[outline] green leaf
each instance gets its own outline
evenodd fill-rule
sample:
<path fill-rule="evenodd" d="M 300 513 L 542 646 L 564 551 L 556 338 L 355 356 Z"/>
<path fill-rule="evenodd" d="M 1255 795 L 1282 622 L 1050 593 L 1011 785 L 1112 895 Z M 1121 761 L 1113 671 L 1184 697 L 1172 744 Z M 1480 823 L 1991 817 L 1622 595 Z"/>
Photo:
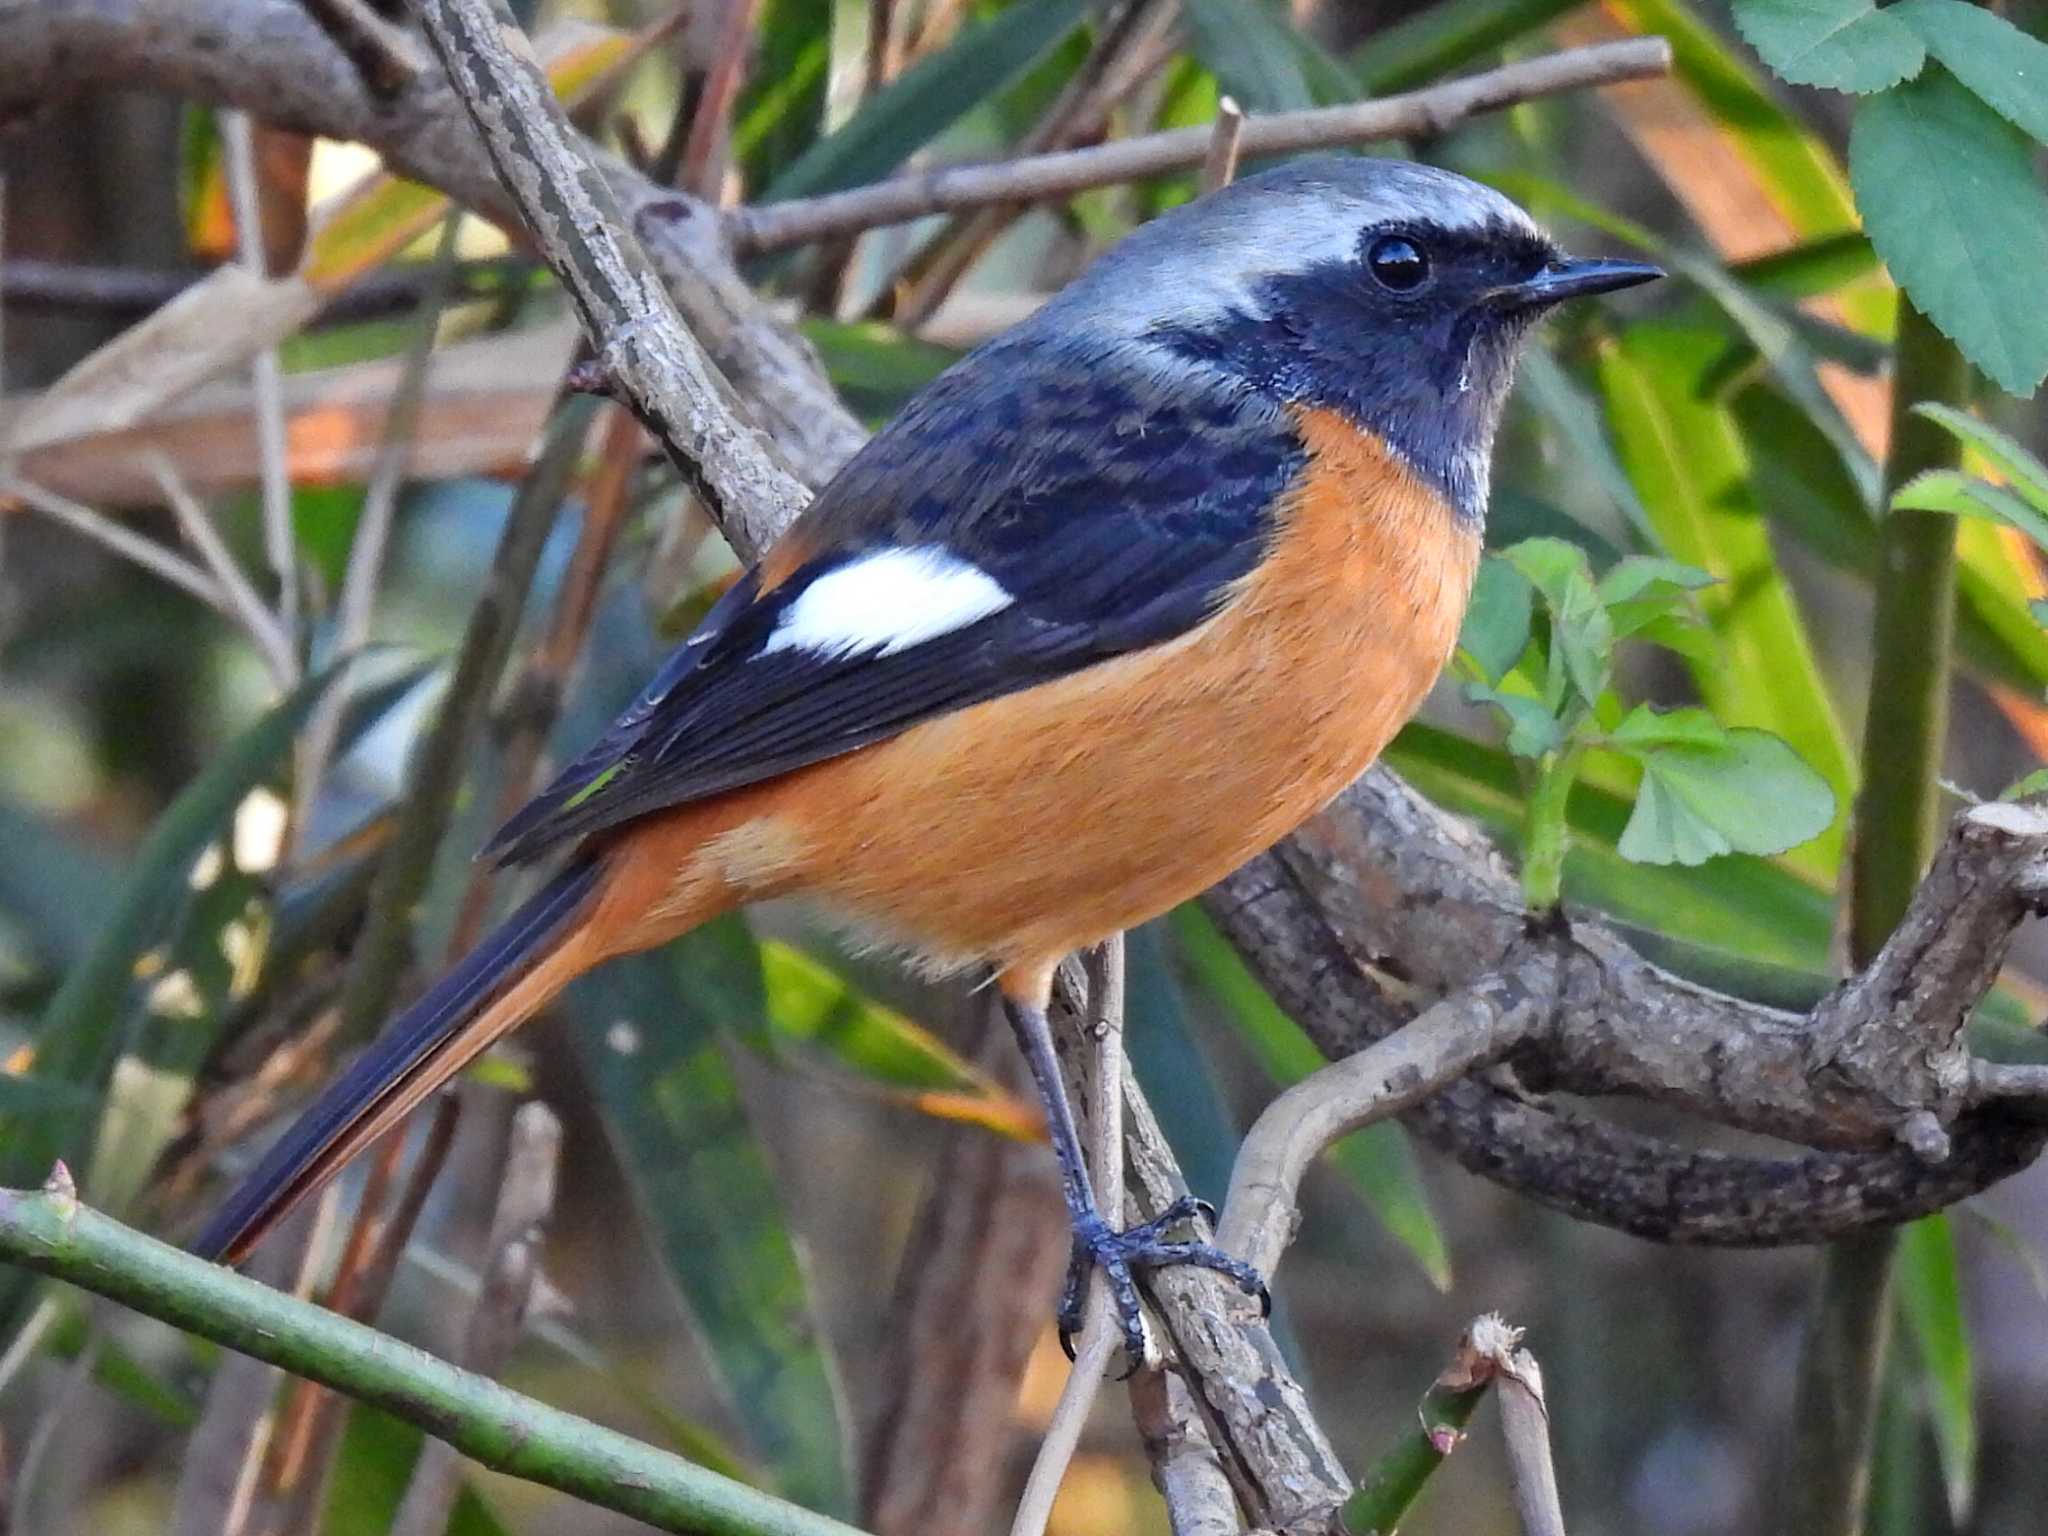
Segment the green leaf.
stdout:
<path fill-rule="evenodd" d="M 1893 497 L 1892 507 L 1991 519 L 2017 528 L 2041 548 L 2048 549 L 2048 519 L 2008 489 L 1955 470 L 1928 470 L 1908 481 Z"/>
<path fill-rule="evenodd" d="M 1589 705 L 1599 700 L 1612 669 L 1613 626 L 1596 590 L 1585 551 L 1561 539 L 1528 539 L 1502 552 L 1502 556 L 1542 595 L 1551 620 L 1552 642 L 1581 698 Z"/>
<path fill-rule="evenodd" d="M 1601 351 L 1598 372 L 1621 454 L 1672 555 L 1718 578 L 1697 600 L 1722 647 L 1723 659 L 1691 668 L 1702 700 L 1717 720 L 1774 730 L 1823 775 L 1843 805 L 1854 789 L 1853 759 L 1794 595 L 1786 582 L 1754 491 L 1744 440 L 1726 407 L 1701 395 L 1699 386 L 1723 347 L 1723 333 L 1713 326 L 1640 323 Z M 1831 878 L 1840 852 L 1840 828 L 1794 857 L 1799 866 L 1822 879 Z"/>
<path fill-rule="evenodd" d="M 1611 608 L 1618 604 L 1652 598 L 1674 602 L 1685 593 L 1711 586 L 1717 581 L 1711 573 L 1675 560 L 1649 556 L 1630 556 L 1620 561 L 1600 578 L 1596 587 L 1602 602 Z"/>
<path fill-rule="evenodd" d="M 67 976 L 38 1021 L 33 1070 L 37 1078 L 99 1092 L 118 1057 L 140 959 L 162 941 L 190 898 L 191 869 L 243 798 L 274 770 L 312 706 L 343 668 L 338 667 L 305 682 L 226 747 L 162 814 L 128 865 L 129 874 L 103 907 L 104 916 L 92 947 Z M 0 1123 L 0 1180 L 10 1187 L 39 1184 L 57 1158 L 79 1159 L 84 1128 L 75 1117 L 38 1116 L 23 1124 Z"/>
<path fill-rule="evenodd" d="M 1915 413 L 1938 423 L 1962 439 L 2010 481 L 2011 487 L 2044 517 L 2048 517 L 2048 466 L 2026 450 L 2016 439 L 1974 416 L 1938 402 L 1923 402 L 1912 407 Z"/>
<path fill-rule="evenodd" d="M 1928 51 L 1977 96 L 2037 141 L 2048 143 L 2048 45 L 1986 7 L 1957 0 L 1903 0 L 1884 13 L 1915 30 Z"/>
<path fill-rule="evenodd" d="M 1468 685 L 1465 695 L 1470 702 L 1490 705 L 1501 711 L 1509 726 L 1505 742 L 1506 750 L 1517 757 L 1531 759 L 1539 758 L 1561 746 L 1564 738 L 1561 724 L 1549 708 L 1540 701 L 1525 695 L 1496 689 L 1477 683 Z"/>
<path fill-rule="evenodd" d="M 641 1217 L 728 1390 L 733 1409 L 780 1492 L 815 1509 L 845 1512 L 851 1505 L 838 1377 L 811 1308 L 808 1285 L 766 1156 L 750 1126 L 722 1036 L 729 1027 L 756 1027 L 767 1011 L 758 949 L 741 921 L 732 917 L 707 926 L 661 951 L 615 961 L 575 983 L 568 993 L 575 1043 Z"/>
<path fill-rule="evenodd" d="M 1488 684 L 1497 683 L 1518 661 L 1529 644 L 1533 614 L 1533 590 L 1528 581 L 1509 562 L 1490 554 L 1480 564 L 1458 642 Z"/>
<path fill-rule="evenodd" d="M 1975 1490 L 1978 1436 L 1975 1417 L 1972 1349 L 1962 1302 L 1958 1260 L 1951 1225 L 1943 1214 L 1913 1222 L 1901 1231 L 1898 1254 L 1898 1305 L 1927 1387 L 1927 1403 L 1951 1515 L 1959 1528 L 1967 1524 Z"/>
<path fill-rule="evenodd" d="M 1727 852 L 1776 854 L 1819 835 L 1832 823 L 1838 806 L 1825 780 L 1802 762 L 1787 742 L 1767 732 L 1738 728 L 1718 747 L 1676 746 L 1638 753 L 1644 772 L 1636 808 L 1616 847 L 1623 857 L 1640 862 L 1694 865 Z"/>
<path fill-rule="evenodd" d="M 925 57 L 868 100 L 843 127 L 816 142 L 768 186 L 759 201 L 772 202 L 838 190 L 885 177 L 973 109 L 1005 90 L 1064 40 L 1083 19 L 1083 0 L 1023 0 L 990 19 L 969 24 L 949 46 Z"/>
<path fill-rule="evenodd" d="M 1919 307 L 1985 373 L 2011 394 L 2029 396 L 2048 372 L 2048 308 L 2039 298 L 2048 288 L 2048 199 L 2034 169 L 2032 152 L 2022 136 L 1945 69 L 1934 65 L 1915 81 L 1859 103 L 1850 138 L 1851 176 L 1868 233 L 1886 265 Z"/>
<path fill-rule="evenodd" d="M 1773 70 L 1792 83 L 1861 93 L 1885 89 L 1916 73 L 1925 61 L 1925 50 L 1915 30 L 1866 0 L 1736 0 L 1733 10 L 1737 28 Z"/>
<path fill-rule="evenodd" d="M 1615 850 L 1632 810 L 1632 798 L 1601 770 L 1602 758 L 1593 756 L 1574 789 L 1566 808 L 1574 839 L 1566 859 L 1565 888 L 1568 899 L 1601 908 L 1639 927 L 1682 937 L 1693 944 L 1799 971 L 1829 971 L 1834 912 L 1831 892 L 1775 863 L 1742 854 L 1721 859 L 1699 869 L 1682 870 L 1628 863 Z M 1437 804 L 1476 819 L 1508 847 L 1517 845 L 1522 829 L 1522 782 L 1515 763 L 1499 749 L 1431 726 L 1411 722 L 1388 751 L 1388 764 Z"/>
<path fill-rule="evenodd" d="M 1692 747 L 1721 750 L 1728 744 L 1728 734 L 1706 711 L 1696 708 L 1656 711 L 1646 705 L 1638 705 L 1607 737 L 1608 744 L 1637 756 L 1665 747 Z"/>
<path fill-rule="evenodd" d="M 1267 1073 L 1280 1085 L 1291 1085 L 1328 1063 L 1316 1046 L 1278 1006 L 1203 912 L 1191 903 L 1176 908 L 1170 925 L 1189 968 L 1226 1013 Z M 1450 1258 L 1407 1138 L 1397 1123 L 1386 1120 L 1337 1141 L 1325 1154 L 1388 1231 L 1418 1262 L 1438 1290 L 1448 1290 L 1451 1281 Z"/>
<path fill-rule="evenodd" d="M 876 322 L 840 322 L 811 316 L 802 323 L 802 332 L 817 350 L 835 386 L 861 418 L 877 425 L 894 416 L 911 397 L 961 356 L 957 351 L 909 336 L 891 326 Z"/>

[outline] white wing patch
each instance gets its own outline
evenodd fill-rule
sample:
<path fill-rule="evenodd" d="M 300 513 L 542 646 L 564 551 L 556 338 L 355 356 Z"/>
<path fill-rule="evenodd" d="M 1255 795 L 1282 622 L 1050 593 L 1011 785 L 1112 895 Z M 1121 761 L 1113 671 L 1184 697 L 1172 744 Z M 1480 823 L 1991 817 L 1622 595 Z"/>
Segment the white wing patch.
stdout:
<path fill-rule="evenodd" d="M 795 648 L 828 659 L 868 653 L 889 655 L 947 634 L 1000 611 L 1013 601 L 1009 592 L 985 572 L 941 547 L 917 546 L 877 551 L 819 577 L 804 590 L 783 614 L 759 655 Z"/>

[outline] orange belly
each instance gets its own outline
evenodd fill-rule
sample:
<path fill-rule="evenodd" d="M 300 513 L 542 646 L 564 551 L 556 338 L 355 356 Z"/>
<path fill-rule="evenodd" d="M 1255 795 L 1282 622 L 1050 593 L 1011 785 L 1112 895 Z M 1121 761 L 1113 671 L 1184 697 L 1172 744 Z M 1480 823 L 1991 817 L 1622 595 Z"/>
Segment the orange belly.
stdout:
<path fill-rule="evenodd" d="M 1310 464 L 1288 499 L 1270 555 L 1212 619 L 1179 640 L 924 723 L 873 747 L 671 815 L 679 857 L 668 908 L 679 919 L 705 902 L 808 895 L 866 937 L 905 949 L 938 970 L 989 962 L 1034 992 L 1065 953 L 1157 915 L 1199 892 L 1312 816 L 1371 763 L 1427 693 L 1453 646 L 1478 556 L 1478 538 L 1374 440 L 1325 412 L 1302 417 Z"/>

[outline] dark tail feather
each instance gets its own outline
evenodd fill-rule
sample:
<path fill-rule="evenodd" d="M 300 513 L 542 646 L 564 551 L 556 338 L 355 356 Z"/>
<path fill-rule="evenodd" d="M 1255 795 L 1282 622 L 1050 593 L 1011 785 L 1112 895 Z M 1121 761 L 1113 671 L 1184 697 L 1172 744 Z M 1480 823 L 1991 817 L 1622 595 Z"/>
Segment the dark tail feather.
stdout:
<path fill-rule="evenodd" d="M 542 1005 L 582 967 L 547 966 L 574 930 L 573 921 L 598 883 L 603 865 L 584 858 L 557 875 L 386 1029 L 280 1138 L 210 1220 L 192 1248 L 201 1257 L 236 1263 L 297 1204 L 320 1188 L 354 1156 L 487 1046 Z"/>

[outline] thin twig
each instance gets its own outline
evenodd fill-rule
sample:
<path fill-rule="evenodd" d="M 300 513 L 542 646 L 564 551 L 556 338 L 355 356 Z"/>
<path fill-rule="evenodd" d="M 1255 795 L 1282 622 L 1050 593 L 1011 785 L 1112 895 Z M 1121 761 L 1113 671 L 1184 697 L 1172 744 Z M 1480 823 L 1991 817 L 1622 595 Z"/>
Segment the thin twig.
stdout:
<path fill-rule="evenodd" d="M 724 10 L 689 130 L 679 171 L 681 185 L 715 206 L 724 177 L 732 112 L 744 81 L 746 64 L 760 0 L 723 0 Z"/>
<path fill-rule="evenodd" d="M 550 1406 L 376 1331 L 142 1234 L 76 1202 L 47 1191 L 0 1191 L 0 1258 L 83 1287 L 170 1324 L 371 1403 L 447 1442 L 482 1464 L 685 1536 L 860 1536 L 853 1528 L 716 1474 L 684 1458 Z"/>
<path fill-rule="evenodd" d="M 1219 1245 L 1271 1278 L 1296 1228 L 1299 1185 L 1310 1164 L 1333 1142 L 1377 1120 L 1399 1114 L 1480 1065 L 1496 1060 L 1520 1043 L 1548 1016 L 1550 1004 L 1499 978 L 1489 978 L 1431 1007 L 1396 1033 L 1365 1050 L 1321 1068 L 1271 1102 L 1247 1134 L 1238 1152 L 1218 1233 Z"/>
<path fill-rule="evenodd" d="M 1098 947 L 1091 957 L 1088 1020 L 1091 1027 L 1090 1102 L 1081 1108 L 1084 1116 L 1092 1116 L 1092 1180 L 1105 1218 L 1115 1227 L 1123 1224 L 1123 1036 L 1125 971 L 1123 938 L 1119 934 Z M 1043 1536 L 1061 1483 L 1102 1384 L 1103 1374 L 1122 1336 L 1103 1276 L 1090 1270 L 1084 1323 L 1069 1376 L 1048 1424 L 1011 1525 L 1011 1536 Z"/>
<path fill-rule="evenodd" d="M 514 1113 L 506 1151 L 504 1177 L 487 1242 L 482 1287 L 471 1313 L 461 1361 L 465 1367 L 487 1377 L 501 1372 L 519 1338 L 538 1270 L 539 1229 L 553 1211 L 562 1137 L 561 1122 L 545 1104 L 533 1100 Z M 460 1455 L 444 1442 L 431 1439 L 423 1448 L 388 1536 L 442 1536 L 459 1487 Z"/>
<path fill-rule="evenodd" d="M 430 39 L 545 261 L 575 300 L 607 376 L 657 438 L 715 520 L 742 548 L 763 548 L 762 529 L 783 527 L 810 497 L 761 435 L 744 426 L 746 410 L 704 353 L 654 274 L 582 140 L 573 132 L 528 47 L 520 58 L 507 39 L 524 37 L 501 5 L 489 0 L 423 0 L 419 10 Z"/>
<path fill-rule="evenodd" d="M 1236 173 L 1246 118 L 1244 111 L 1233 97 L 1224 94 L 1219 100 L 1201 176 L 1201 188 L 1204 193 L 1214 192 L 1230 184 Z"/>
<path fill-rule="evenodd" d="M 206 511 L 183 481 L 174 464 L 162 452 L 151 452 L 148 465 L 184 535 L 210 571 L 230 609 L 263 658 L 276 686 L 282 691 L 293 687 L 299 679 L 298 661 L 284 630 L 242 571 Z"/>
<path fill-rule="evenodd" d="M 423 69 L 425 62 L 412 36 L 377 12 L 364 0 L 302 0 L 303 6 L 350 61 L 371 93 L 387 101 L 405 88 Z"/>
<path fill-rule="evenodd" d="M 1192 1387 L 1178 1368 L 1138 1371 L 1128 1384 L 1132 1413 L 1156 1484 L 1165 1502 L 1174 1536 L 1239 1536 L 1245 1527 L 1236 1496 Z"/>
<path fill-rule="evenodd" d="M 296 538 L 293 527 L 280 361 L 274 345 L 258 350 L 250 366 L 260 458 L 265 552 L 279 586 L 276 613 L 285 632 L 295 643 L 298 629 L 298 592 Z M 252 128 L 248 114 L 232 110 L 221 114 L 227 178 L 235 220 L 239 260 L 259 280 L 268 280 Z"/>
<path fill-rule="evenodd" d="M 1006 203 L 1048 201 L 1094 188 L 1199 168 L 1208 155 L 1214 130 L 1200 126 L 990 164 L 940 167 L 836 194 L 731 210 L 724 216 L 729 241 L 740 254 L 756 254 L 944 212 Z M 1640 38 L 1557 52 L 1418 91 L 1359 103 L 1250 118 L 1240 144 L 1244 156 L 1261 157 L 1396 138 L 1439 135 L 1474 115 L 1542 97 L 1667 74 L 1671 48 L 1662 38 Z"/>
<path fill-rule="evenodd" d="M 1498 1378 L 1498 1390 L 1512 1491 L 1524 1536 L 1566 1536 L 1549 1441 L 1549 1416 L 1540 1367 L 1528 1350 L 1518 1350 Z"/>
<path fill-rule="evenodd" d="M 53 261 L 34 258 L 0 259 L 0 309 L 86 314 L 114 319 L 138 319 L 165 305 L 208 275 L 204 269 L 167 269 Z M 432 281 L 416 262 L 367 275 L 333 297 L 312 324 L 317 327 L 384 317 L 414 310 L 426 297 Z M 465 300 L 491 296 L 536 270 L 538 265 L 525 256 L 511 255 L 464 260 L 456 265 L 456 292 Z"/>
<path fill-rule="evenodd" d="M 386 416 L 380 445 L 353 536 L 336 611 L 332 651 L 335 656 L 352 655 L 366 643 L 380 587 L 394 515 L 414 441 L 431 358 L 445 301 L 451 288 L 459 215 L 444 217 L 422 303 L 400 367 L 399 380 Z M 319 701 L 302 734 L 293 831 L 294 857 L 301 851 L 335 746 L 340 721 L 352 688 L 346 678 Z"/>
<path fill-rule="evenodd" d="M 0 470 L 0 496 L 13 498 L 187 592 L 232 620 L 236 618 L 231 602 L 215 581 L 202 569 L 89 507 Z"/>

